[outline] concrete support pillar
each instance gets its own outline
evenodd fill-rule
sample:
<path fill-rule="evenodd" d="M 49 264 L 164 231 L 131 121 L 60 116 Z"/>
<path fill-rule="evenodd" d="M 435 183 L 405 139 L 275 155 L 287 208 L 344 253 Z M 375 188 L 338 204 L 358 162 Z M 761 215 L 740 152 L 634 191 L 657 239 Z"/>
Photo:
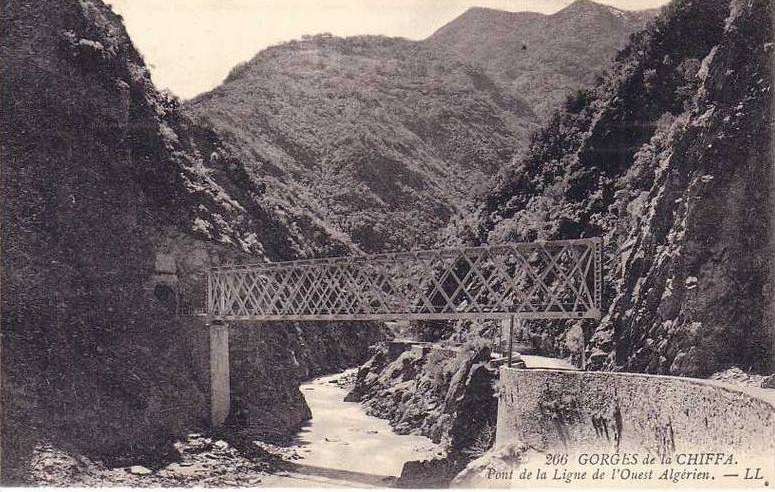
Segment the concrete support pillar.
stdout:
<path fill-rule="evenodd" d="M 230 381 L 229 358 L 229 325 L 220 321 L 215 321 L 209 324 L 209 361 L 210 383 L 210 412 L 211 426 L 215 428 L 221 426 L 225 421 L 228 415 L 230 407 Z"/>

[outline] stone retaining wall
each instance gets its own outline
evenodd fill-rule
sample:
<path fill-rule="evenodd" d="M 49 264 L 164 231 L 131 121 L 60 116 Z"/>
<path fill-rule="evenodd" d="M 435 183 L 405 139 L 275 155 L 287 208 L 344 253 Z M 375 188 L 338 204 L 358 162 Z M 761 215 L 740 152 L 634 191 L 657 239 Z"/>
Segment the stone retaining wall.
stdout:
<path fill-rule="evenodd" d="M 556 450 L 609 453 L 632 451 L 648 452 L 661 456 L 684 452 L 722 452 L 753 457 L 775 457 L 775 390 L 742 389 L 704 380 L 642 374 L 501 368 L 496 447 L 522 442 L 538 450 Z"/>

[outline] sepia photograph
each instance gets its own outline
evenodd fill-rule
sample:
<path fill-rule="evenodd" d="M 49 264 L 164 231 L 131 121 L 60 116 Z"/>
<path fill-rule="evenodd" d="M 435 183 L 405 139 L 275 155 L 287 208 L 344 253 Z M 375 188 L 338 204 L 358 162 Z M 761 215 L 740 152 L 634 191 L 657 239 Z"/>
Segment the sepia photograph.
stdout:
<path fill-rule="evenodd" d="M 771 0 L 3 0 L 0 18 L 0 487 L 492 489 L 775 489 L 775 109 L 773 102 L 775 3 Z"/>

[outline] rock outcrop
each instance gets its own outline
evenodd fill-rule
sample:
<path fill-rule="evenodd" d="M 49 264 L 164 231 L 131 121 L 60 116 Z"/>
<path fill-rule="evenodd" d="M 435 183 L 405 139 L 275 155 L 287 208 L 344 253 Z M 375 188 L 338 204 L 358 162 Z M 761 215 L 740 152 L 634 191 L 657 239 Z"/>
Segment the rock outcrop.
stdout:
<path fill-rule="evenodd" d="M 418 433 L 444 445 L 446 457 L 425 462 L 407 463 L 399 481 L 402 486 L 421 487 L 443 485 L 464 467 L 466 463 L 490 447 L 492 443 L 497 413 L 497 399 L 495 393 L 496 370 L 491 366 L 489 349 L 471 344 L 455 349 L 412 347 L 395 342 L 380 345 L 370 360 L 359 369 L 355 386 L 347 398 L 352 401 L 360 401 L 371 415 L 390 420 L 391 426 L 399 433 Z"/>
<path fill-rule="evenodd" d="M 352 250 L 348 239 L 312 215 L 283 210 L 262 200 L 266 189 L 253 171 L 246 169 L 212 129 L 193 122 L 173 96 L 156 91 L 140 55 L 133 47 L 119 18 L 99 0 L 33 1 L 14 0 L 4 5 L 1 15 L 2 103 L 0 134 L 0 157 L 2 161 L 2 300 L 3 480 L 7 483 L 20 478 L 14 473 L 34 444 L 44 438 L 60 449 L 118 459 L 130 455 L 162 460 L 170 451 L 171 437 L 207 421 L 206 397 L 196 383 L 185 347 L 190 328 L 180 314 L 200 306 L 203 290 L 202 277 L 208 266 L 246 258 L 272 260 L 345 253 Z M 287 360 L 290 388 L 303 376 L 325 366 L 311 357 L 308 371 Z M 315 344 L 331 341 L 303 328 L 302 334 L 286 336 L 316 352 Z M 281 404 L 304 406 L 298 390 Z M 366 347 L 367 337 L 353 339 L 353 354 Z"/>
<path fill-rule="evenodd" d="M 413 347 L 397 342 L 378 346 L 370 360 L 360 368 L 355 386 L 347 398 L 351 401 L 361 401 L 369 414 L 390 420 L 392 426 L 399 433 L 417 433 L 427 436 L 435 442 L 448 444 L 453 437 L 449 434 L 453 427 L 459 406 L 466 397 L 472 377 L 489 362 L 489 350 L 466 347 L 458 350 L 426 347 Z M 491 386 L 485 394 L 491 398 L 494 392 Z"/>
<path fill-rule="evenodd" d="M 762 372 L 773 364 L 772 325 L 772 156 L 771 152 L 772 50 L 771 2 L 727 0 L 697 1 L 682 0 L 671 3 L 648 29 L 634 37 L 606 78 L 597 87 L 577 94 L 535 137 L 527 157 L 510 165 L 482 209 L 478 239 L 489 242 L 597 236 L 605 237 L 604 295 L 607 311 L 601 324 L 580 324 L 585 336 L 588 367 L 682 375 L 705 376 L 732 364 Z M 545 331 L 559 349 L 572 323 L 531 323 L 531 331 Z"/>

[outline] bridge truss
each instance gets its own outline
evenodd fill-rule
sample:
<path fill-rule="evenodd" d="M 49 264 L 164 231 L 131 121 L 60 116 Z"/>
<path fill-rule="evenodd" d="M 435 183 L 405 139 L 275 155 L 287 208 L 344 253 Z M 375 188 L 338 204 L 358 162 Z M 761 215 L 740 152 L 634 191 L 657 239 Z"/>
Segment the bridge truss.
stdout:
<path fill-rule="evenodd" d="M 531 319 L 562 319 L 599 318 L 601 311 L 601 239 L 586 239 L 525 243 L 509 243 L 493 246 L 408 252 L 218 267 L 209 272 L 207 292 L 207 312 L 216 319 L 269 321 L 284 320 L 407 320 L 504 318 Z"/>

